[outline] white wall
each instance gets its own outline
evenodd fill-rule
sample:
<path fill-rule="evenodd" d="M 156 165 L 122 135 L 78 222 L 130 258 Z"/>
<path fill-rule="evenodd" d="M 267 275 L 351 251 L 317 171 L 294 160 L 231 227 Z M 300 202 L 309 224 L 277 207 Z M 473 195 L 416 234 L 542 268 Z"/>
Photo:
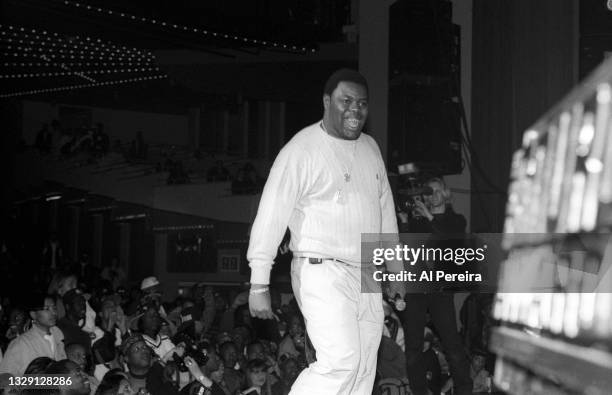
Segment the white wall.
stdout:
<path fill-rule="evenodd" d="M 189 130 L 188 115 L 162 114 L 92 107 L 57 104 L 31 101 L 23 101 L 23 136 L 27 143 L 32 144 L 35 140 L 36 134 L 43 123 L 49 123 L 54 119 L 59 119 L 59 110 L 60 106 L 87 108 L 92 109 L 92 120 L 94 124 L 98 122 L 103 124 L 106 132 L 110 135 L 112 140 L 119 138 L 123 143 L 134 139 L 137 131 L 142 131 L 145 141 L 149 142 L 179 145 L 189 145 Z"/>

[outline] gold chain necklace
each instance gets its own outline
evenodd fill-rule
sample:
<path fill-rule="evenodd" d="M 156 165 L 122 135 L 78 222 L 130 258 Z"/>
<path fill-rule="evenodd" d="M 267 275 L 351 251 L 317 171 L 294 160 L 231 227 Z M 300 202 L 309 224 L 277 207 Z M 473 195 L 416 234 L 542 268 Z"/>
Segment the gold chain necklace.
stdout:
<path fill-rule="evenodd" d="M 345 183 L 349 183 L 351 180 L 351 174 L 354 161 L 356 154 L 357 142 L 355 141 L 349 167 L 345 167 L 343 172 L 339 169 L 343 179 L 344 179 Z M 343 191 L 344 186 L 340 186 L 337 190 L 334 197 L 335 202 L 342 205 L 346 204 L 346 200 L 345 195 Z M 327 131 L 322 121 L 320 125 L 322 130 L 326 132 L 332 140 L 332 144 L 336 145 L 338 144 L 334 141 L 335 137 L 331 136 Z M 340 158 L 336 157 L 336 160 L 340 167 L 344 167 L 341 162 Z M 337 155 L 337 150 L 332 148 L 332 151 Z"/>

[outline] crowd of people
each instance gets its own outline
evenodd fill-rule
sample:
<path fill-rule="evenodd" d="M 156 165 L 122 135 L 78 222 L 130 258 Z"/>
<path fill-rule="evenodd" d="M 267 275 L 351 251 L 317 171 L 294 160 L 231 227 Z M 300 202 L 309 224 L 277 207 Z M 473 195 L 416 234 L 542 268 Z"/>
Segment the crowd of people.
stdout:
<path fill-rule="evenodd" d="M 298 373 L 307 365 L 303 321 L 294 303 L 280 304 L 280 294 L 275 294 L 275 309 L 278 321 L 253 320 L 247 310 L 248 291 L 239 288 L 225 289 L 197 284 L 172 301 L 165 300 L 161 292 L 161 285 L 155 277 L 147 277 L 128 292 L 121 282 L 108 281 L 108 270 L 98 271 L 88 277 L 77 270 L 58 266 L 47 288 L 33 289 L 3 298 L 0 313 L 0 384 L 6 393 L 18 393 L 19 387 L 10 386 L 10 379 L 29 374 L 61 374 L 72 377 L 73 386 L 50 389 L 48 393 L 91 394 L 180 394 L 210 393 L 217 394 L 287 394 Z M 25 388 L 22 393 L 43 393 L 38 390 Z"/>
<path fill-rule="evenodd" d="M 146 277 L 129 288 L 128 278 L 116 258 L 102 268 L 95 267 L 84 252 L 73 265 L 67 262 L 56 234 L 51 234 L 40 252 L 40 273 L 28 272 L 32 277 L 32 286 L 11 293 L 3 292 L 0 311 L 0 387 L 7 393 L 19 393 L 19 387 L 9 387 L 9 379 L 27 374 L 58 374 L 72 377 L 77 386 L 48 389 L 48 393 L 115 394 L 148 393 L 152 394 L 207 393 L 230 395 L 243 394 L 286 395 L 300 372 L 316 358 L 305 332 L 304 320 L 295 300 L 288 296 L 281 299 L 281 294 L 272 289 L 273 320 L 261 320 L 250 316 L 247 290 L 243 287 L 214 287 L 196 284 L 172 300 L 163 296 L 161 283 L 154 277 Z M 376 390 L 380 390 L 391 378 L 407 385 L 404 330 L 399 315 L 390 304 L 385 303 L 385 326 L 378 354 Z M 423 358 L 428 387 L 437 391 L 452 388 L 452 380 L 443 345 L 433 327 L 424 334 Z M 490 387 L 489 375 L 483 365 L 484 352 L 474 349 L 472 368 L 475 386 Z M 6 244 L 2 270 L 6 275 L 19 264 L 9 257 Z M 41 389 L 26 389 L 20 393 L 43 393 Z M 11 281 L 22 282 L 15 272 Z M 7 289 L 7 282 L 3 281 L 3 290 Z"/>

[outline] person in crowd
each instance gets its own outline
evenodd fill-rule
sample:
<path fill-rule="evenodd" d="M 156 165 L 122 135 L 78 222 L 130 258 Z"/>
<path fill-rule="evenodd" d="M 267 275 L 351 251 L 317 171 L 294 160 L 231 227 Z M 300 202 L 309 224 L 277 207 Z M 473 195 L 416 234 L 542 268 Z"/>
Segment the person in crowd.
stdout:
<path fill-rule="evenodd" d="M 470 368 L 470 375 L 472 379 L 473 383 L 473 392 L 487 392 L 491 391 L 491 374 L 485 369 L 486 359 L 487 355 L 485 351 L 479 350 L 474 350 L 472 353 L 472 358 Z"/>
<path fill-rule="evenodd" d="M 57 321 L 57 325 L 64 335 L 64 340 L 65 344 L 77 343 L 82 345 L 85 348 L 88 359 L 91 354 L 91 338 L 89 334 L 82 329 L 81 322 L 84 322 L 86 313 L 86 302 L 84 297 L 78 289 L 72 289 L 64 294 L 62 299 L 66 311 L 66 315 Z"/>
<path fill-rule="evenodd" d="M 82 344 L 76 343 L 67 343 L 65 349 L 67 359 L 73 362 L 78 365 L 82 372 L 87 375 L 87 378 L 91 388 L 91 392 L 94 393 L 98 386 L 100 381 L 93 375 L 88 374 L 89 360 L 86 349 Z"/>
<path fill-rule="evenodd" d="M 137 394 L 132 388 L 126 374 L 120 370 L 116 369 L 108 372 L 104 377 L 98 386 L 95 395 L 132 395 Z"/>
<path fill-rule="evenodd" d="M 79 343 L 67 343 L 65 346 L 65 351 L 67 359 L 75 363 L 79 366 L 81 370 L 85 371 L 87 364 L 87 352 L 85 346 Z"/>
<path fill-rule="evenodd" d="M 120 305 L 117 303 L 120 298 L 116 295 L 110 295 L 103 298 L 101 302 L 100 312 L 97 316 L 99 321 L 98 327 L 104 332 L 103 336 L 108 336 L 114 339 L 114 343 L 116 346 L 120 346 L 122 337 L 127 333 L 127 320 Z"/>
<path fill-rule="evenodd" d="M 28 306 L 27 310 L 32 321 L 32 327 L 26 332 L 14 339 L 9 345 L 0 363 L 0 373 L 9 373 L 15 376 L 22 375 L 27 367 L 35 358 L 45 356 L 56 360 L 60 360 L 66 357 L 63 343 L 64 337 L 62 331 L 55 326 L 57 321 L 57 314 L 55 302 L 51 296 L 40 294 L 33 294 L 26 297 Z"/>
<path fill-rule="evenodd" d="M 115 290 L 122 286 L 125 286 L 127 279 L 127 275 L 124 269 L 122 268 L 118 258 L 113 257 L 110 263 L 102 269 L 101 276 L 104 279 L 108 280 L 112 285 L 112 289 Z"/>
<path fill-rule="evenodd" d="M 304 354 L 305 350 L 305 331 L 302 317 L 298 314 L 294 314 L 288 317 L 288 331 L 279 344 L 278 353 L 279 358 L 285 356 L 297 358 Z"/>
<path fill-rule="evenodd" d="M 202 369 L 205 374 L 220 387 L 225 395 L 232 395 L 227 387 L 224 378 L 224 372 L 225 368 L 222 360 L 219 356 L 213 344 L 210 344 L 207 350 L 208 360 L 205 365 Z"/>
<path fill-rule="evenodd" d="M 47 357 L 38 357 L 31 361 L 24 371 L 24 375 L 33 374 L 31 375 L 38 374 L 43 374 L 46 370 L 49 365 L 54 362 L 54 359 Z"/>
<path fill-rule="evenodd" d="M 147 385 L 147 376 L 152 365 L 153 358 L 153 353 L 139 334 L 134 334 L 125 339 L 121 347 L 124 361 L 127 366 L 127 376 L 133 390 L 137 392 L 142 389 L 146 391 Z"/>
<path fill-rule="evenodd" d="M 324 111 L 322 119 L 300 131 L 283 148 L 275 160 L 266 183 L 251 232 L 247 256 L 251 270 L 251 290 L 249 305 L 254 317 L 273 319 L 268 283 L 273 262 L 288 226 L 291 232 L 290 248 L 293 253 L 292 282 L 294 293 L 305 319 L 307 331 L 315 350 L 317 360 L 301 373 L 292 389 L 292 394 L 363 394 L 371 392 L 375 377 L 375 364 L 383 326 L 382 298 L 380 292 L 361 293 L 361 234 L 366 233 L 398 233 L 393 197 L 380 151 L 374 139 L 362 132 L 368 115 L 368 88 L 366 80 L 358 71 L 343 69 L 332 74 L 325 84 L 322 100 Z M 387 289 L 390 297 L 404 296 L 404 283 L 394 282 Z M 400 261 L 389 261 L 386 268 L 398 272 L 404 269 Z M 371 287 L 379 289 L 381 284 L 375 283 Z"/>
<path fill-rule="evenodd" d="M 233 394 L 242 389 L 246 381 L 244 374 L 237 365 L 239 358 L 238 350 L 235 344 L 231 341 L 225 341 L 219 348 L 224 367 L 224 379 L 228 389 Z"/>
<path fill-rule="evenodd" d="M 264 346 L 262 342 L 258 340 L 254 340 L 246 348 L 246 360 L 251 361 L 257 359 L 265 361 L 268 375 L 268 380 L 271 385 L 276 383 L 279 380 L 276 378 L 280 376 L 280 369 L 275 359 L 271 355 L 267 354 Z"/>
<path fill-rule="evenodd" d="M 43 262 L 44 267 L 49 269 L 51 271 L 56 271 L 63 267 L 63 263 L 64 255 L 56 233 L 51 233 L 49 237 L 42 250 Z"/>
<path fill-rule="evenodd" d="M 69 376 L 71 380 L 72 385 L 61 385 L 58 387 L 60 395 L 86 395 L 90 394 L 91 390 L 90 384 L 88 380 L 88 377 L 77 364 L 67 359 L 63 359 L 63 360 L 52 362 L 45 371 L 45 375 L 56 375 Z"/>
<path fill-rule="evenodd" d="M 228 181 L 230 178 L 230 174 L 227 168 L 224 167 L 222 160 L 217 160 L 214 167 L 210 168 L 207 174 L 207 182 L 219 182 Z"/>
<path fill-rule="evenodd" d="M 457 328 L 453 294 L 443 292 L 439 289 L 431 289 L 424 293 L 414 293 L 405 299 L 407 308 L 398 314 L 404 327 L 407 368 L 411 389 L 414 393 L 418 395 L 427 393 L 426 373 L 424 368 L 422 347 L 426 313 L 430 314 L 433 324 L 441 339 L 449 361 L 451 373 L 454 382 L 456 395 L 472 394 L 472 383 L 469 373 L 469 361 L 463 347 Z M 432 194 L 427 196 L 424 201 L 415 200 L 415 210 L 421 219 L 410 224 L 410 231 L 430 235 L 425 246 L 429 248 L 447 248 L 458 247 L 456 236 L 464 234 L 466 227 L 466 221 L 464 217 L 453 210 L 451 203 L 452 195 L 442 178 L 431 178 L 426 184 L 432 189 Z M 438 262 L 426 262 L 427 267 L 434 267 Z"/>
<path fill-rule="evenodd" d="M 271 385 L 267 379 L 268 377 L 266 364 L 264 360 L 259 359 L 255 359 L 248 362 L 246 368 L 246 383 L 243 389 L 239 393 L 239 395 L 271 395 Z"/>
<path fill-rule="evenodd" d="M 26 331 L 30 321 L 23 310 L 23 309 L 16 307 L 10 310 L 9 317 L 9 324 L 5 336 L 8 341 L 11 341 Z"/>
<path fill-rule="evenodd" d="M 280 380 L 272 385 L 272 395 L 288 395 L 290 391 L 292 386 L 299 374 L 298 362 L 294 358 L 288 357 L 281 357 L 280 362 Z"/>
<path fill-rule="evenodd" d="M 45 123 L 37 134 L 36 137 L 35 146 L 41 154 L 47 154 L 51 151 L 53 144 L 53 136 L 51 132 L 47 123 Z"/>
<path fill-rule="evenodd" d="M 68 271 L 59 271 L 54 277 L 48 287 L 48 293 L 52 295 L 56 295 L 56 302 L 58 314 L 58 318 L 64 317 L 66 313 L 63 298 L 64 294 L 71 290 L 76 289 L 78 284 L 77 276 Z M 91 307 L 88 301 L 86 299 L 86 310 L 84 322 L 79 323 L 82 327 L 83 330 L 89 333 L 94 333 L 96 328 L 95 323 L 96 313 Z"/>
<path fill-rule="evenodd" d="M 116 349 L 115 340 L 110 334 L 106 333 L 103 337 L 92 343 L 93 364 L 94 364 L 93 374 L 96 379 L 101 382 L 105 374 L 113 369 L 120 368 L 119 355 Z M 121 346 L 120 342 L 119 346 Z"/>
<path fill-rule="evenodd" d="M 426 384 L 431 393 L 436 394 L 441 393 L 443 382 L 442 371 L 437 353 L 433 346 L 435 338 L 434 332 L 425 326 L 424 335 L 424 341 L 422 353 L 423 368 L 425 372 Z"/>
<path fill-rule="evenodd" d="M 212 379 L 206 366 L 198 366 L 196 362 L 190 357 L 185 357 L 185 364 L 193 379 L 190 384 L 181 389 L 180 394 L 183 395 L 199 394 L 222 395 L 226 395 L 224 390 L 217 382 Z"/>
<path fill-rule="evenodd" d="M 165 362 L 172 358 L 173 353 L 177 351 L 175 346 L 168 336 L 160 335 L 160 330 L 162 326 L 162 320 L 158 311 L 153 308 L 148 308 L 139 319 L 139 329 L 142 334 L 142 338 L 146 344 L 161 360 Z"/>
<path fill-rule="evenodd" d="M 378 350 L 377 371 L 381 379 L 382 378 L 403 378 L 406 374 L 406 366 L 404 353 L 394 340 L 384 334 L 381 339 L 381 343 Z"/>

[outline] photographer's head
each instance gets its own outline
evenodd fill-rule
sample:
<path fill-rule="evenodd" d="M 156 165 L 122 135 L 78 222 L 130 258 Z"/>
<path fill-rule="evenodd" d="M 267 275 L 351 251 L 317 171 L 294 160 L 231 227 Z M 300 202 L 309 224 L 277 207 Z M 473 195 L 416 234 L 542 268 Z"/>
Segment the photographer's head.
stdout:
<path fill-rule="evenodd" d="M 427 184 L 432 190 L 432 195 L 425 196 L 426 202 L 425 202 L 432 214 L 444 213 L 446 209 L 446 206 L 450 204 L 451 200 L 451 194 L 450 190 L 442 178 L 435 177 L 428 180 Z"/>

